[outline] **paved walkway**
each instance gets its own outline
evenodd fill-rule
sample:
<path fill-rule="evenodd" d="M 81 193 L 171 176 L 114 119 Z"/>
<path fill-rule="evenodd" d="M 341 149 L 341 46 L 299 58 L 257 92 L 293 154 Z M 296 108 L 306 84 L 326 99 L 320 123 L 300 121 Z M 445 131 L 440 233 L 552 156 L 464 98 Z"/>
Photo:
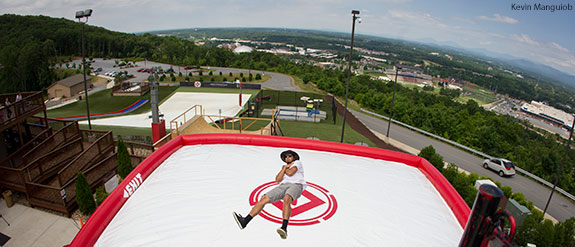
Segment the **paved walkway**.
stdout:
<path fill-rule="evenodd" d="M 0 232 L 12 238 L 3 246 L 8 247 L 17 247 L 21 246 L 40 247 L 60 247 L 70 243 L 79 231 L 79 222 L 75 222 L 70 218 L 59 216 L 40 210 L 18 204 L 14 204 L 11 208 L 8 208 L 3 198 L 0 202 L 0 213 L 3 217 L 10 225 L 9 227 L 4 220 L 0 219 Z"/>

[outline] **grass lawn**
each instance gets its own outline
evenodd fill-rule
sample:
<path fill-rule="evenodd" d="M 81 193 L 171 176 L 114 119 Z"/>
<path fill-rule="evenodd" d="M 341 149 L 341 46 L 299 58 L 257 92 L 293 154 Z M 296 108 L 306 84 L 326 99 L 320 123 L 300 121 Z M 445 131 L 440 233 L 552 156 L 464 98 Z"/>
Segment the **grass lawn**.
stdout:
<path fill-rule="evenodd" d="M 131 105 L 141 99 L 149 99 L 150 97 L 149 93 L 142 96 L 111 96 L 111 89 L 108 89 L 89 95 L 90 114 L 106 113 L 121 110 Z M 47 111 L 48 118 L 66 117 L 69 116 L 86 115 L 86 107 L 85 98 L 79 101 L 62 107 Z M 159 87 L 159 100 L 161 102 L 174 92 L 179 87 Z M 151 103 L 147 103 L 131 113 L 132 114 L 144 113 L 151 110 Z"/>
<path fill-rule="evenodd" d="M 339 142 L 341 138 L 342 121 L 342 117 L 338 116 L 336 120 L 336 124 L 333 124 L 333 120 L 331 118 L 318 123 L 299 121 L 294 121 L 280 120 L 280 127 L 284 135 L 284 136 L 301 138 L 316 137 L 321 140 Z M 347 125 L 346 126 L 344 140 L 344 142 L 353 144 L 359 142 L 367 143 L 370 147 L 376 147 L 373 143 Z M 252 131 L 260 129 L 269 123 L 269 121 L 257 121 L 246 130 Z M 253 120 L 244 120 L 242 122 L 243 128 L 253 122 Z M 226 125 L 226 129 L 231 129 L 232 123 L 228 122 Z M 239 129 L 239 122 L 234 123 L 234 129 Z M 223 124 L 219 124 L 220 128 L 223 128 Z"/>
<path fill-rule="evenodd" d="M 341 138 L 342 122 L 342 116 L 337 115 L 336 124 L 333 124 L 333 119 L 326 120 L 319 123 L 288 121 L 284 120 L 280 121 L 280 127 L 284 135 L 290 137 L 304 138 L 311 137 L 316 137 L 321 140 L 328 141 L 339 142 Z M 359 142 L 367 143 L 370 147 L 377 147 L 365 137 L 354 130 L 347 123 L 346 125 L 344 139 L 344 143 L 349 143 L 353 144 Z"/>

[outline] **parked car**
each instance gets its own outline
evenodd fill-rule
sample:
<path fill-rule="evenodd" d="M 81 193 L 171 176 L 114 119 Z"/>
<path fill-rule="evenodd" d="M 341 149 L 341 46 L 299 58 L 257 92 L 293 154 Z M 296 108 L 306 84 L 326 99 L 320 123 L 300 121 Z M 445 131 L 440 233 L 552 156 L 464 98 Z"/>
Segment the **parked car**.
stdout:
<path fill-rule="evenodd" d="M 497 172 L 498 172 L 499 176 L 503 177 L 504 176 L 512 176 L 516 173 L 514 164 L 510 161 L 502 158 L 495 158 L 491 159 L 485 159 L 483 162 L 483 167 L 486 169 L 491 169 Z"/>

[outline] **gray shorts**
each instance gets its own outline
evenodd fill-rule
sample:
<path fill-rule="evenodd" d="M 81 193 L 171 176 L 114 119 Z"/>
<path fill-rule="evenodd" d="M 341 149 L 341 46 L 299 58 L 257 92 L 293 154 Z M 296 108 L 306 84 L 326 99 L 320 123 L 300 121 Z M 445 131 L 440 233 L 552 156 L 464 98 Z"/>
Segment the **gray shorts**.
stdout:
<path fill-rule="evenodd" d="M 265 193 L 270 199 L 272 203 L 279 200 L 283 199 L 283 197 L 287 194 L 288 194 L 292 197 L 294 201 L 300 197 L 303 191 L 303 184 L 285 183 L 285 184 L 281 184 L 273 189 L 266 193 Z"/>

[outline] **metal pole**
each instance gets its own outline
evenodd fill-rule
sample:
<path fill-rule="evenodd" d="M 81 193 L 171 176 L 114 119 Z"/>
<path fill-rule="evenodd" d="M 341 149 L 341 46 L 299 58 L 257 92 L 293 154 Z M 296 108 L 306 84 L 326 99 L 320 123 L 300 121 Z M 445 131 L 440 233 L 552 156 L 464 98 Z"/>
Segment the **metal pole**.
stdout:
<path fill-rule="evenodd" d="M 158 94 L 159 96 L 158 87 L 157 74 L 155 71 L 151 76 L 152 80 L 151 85 L 151 101 L 152 119 L 153 123 L 160 123 L 159 111 L 158 102 L 159 104 L 159 99 Z"/>
<path fill-rule="evenodd" d="M 342 132 L 341 136 L 340 143 L 343 143 L 346 121 L 347 109 L 348 101 L 349 89 L 351 73 L 351 67 L 353 51 L 354 38 L 355 20 L 359 17 L 356 17 L 356 13 L 359 14 L 359 11 L 352 11 L 353 16 L 352 17 L 352 24 L 351 43 L 350 52 L 348 66 L 347 82 L 346 87 L 345 104 L 344 108 L 344 112 L 342 128 Z"/>
<path fill-rule="evenodd" d="M 88 95 L 87 91 L 86 72 L 85 53 L 84 40 L 84 36 L 85 22 L 82 22 L 82 53 L 83 71 L 84 85 L 85 91 L 84 89 L 86 104 L 87 115 L 89 127 L 90 131 L 92 129 L 91 124 L 90 114 L 89 107 Z M 87 23 L 87 18 L 86 21 Z"/>
<path fill-rule="evenodd" d="M 573 133 L 573 129 L 575 126 L 575 115 L 574 118 L 571 128 L 569 137 L 566 146 L 563 158 L 561 164 L 560 168 L 557 174 L 556 180 L 553 187 L 545 207 L 543 212 L 543 216 L 546 213 L 551 200 L 554 192 L 556 188 L 560 178 L 562 171 L 564 167 L 565 160 L 569 150 L 569 146 L 572 138 Z"/>
<path fill-rule="evenodd" d="M 390 118 L 388 120 L 388 124 L 387 133 L 386 135 L 389 139 L 389 135 L 390 125 L 392 121 L 393 110 L 395 94 L 397 81 L 398 73 L 398 69 L 396 68 L 395 82 L 394 82 L 392 98 L 392 102 L 390 110 Z"/>

